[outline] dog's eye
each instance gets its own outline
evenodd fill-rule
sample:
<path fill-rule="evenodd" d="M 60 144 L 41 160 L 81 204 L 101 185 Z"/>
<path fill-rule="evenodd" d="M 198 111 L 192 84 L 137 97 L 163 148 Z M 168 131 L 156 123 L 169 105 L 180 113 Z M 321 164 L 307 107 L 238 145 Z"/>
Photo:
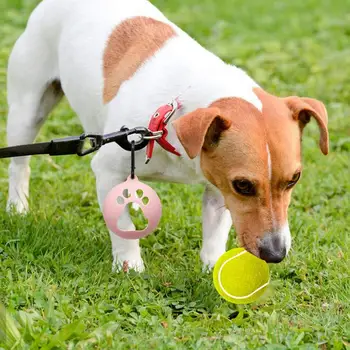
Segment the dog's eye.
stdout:
<path fill-rule="evenodd" d="M 254 196 L 256 193 L 256 189 L 253 183 L 248 180 L 242 179 L 238 179 L 240 180 L 234 180 L 232 183 L 234 188 L 236 192 L 242 195 L 249 196 Z"/>
<path fill-rule="evenodd" d="M 292 187 L 297 183 L 300 178 L 301 174 L 301 172 L 298 172 L 294 174 L 292 178 L 292 180 L 288 181 L 287 186 L 287 188 L 291 188 Z"/>

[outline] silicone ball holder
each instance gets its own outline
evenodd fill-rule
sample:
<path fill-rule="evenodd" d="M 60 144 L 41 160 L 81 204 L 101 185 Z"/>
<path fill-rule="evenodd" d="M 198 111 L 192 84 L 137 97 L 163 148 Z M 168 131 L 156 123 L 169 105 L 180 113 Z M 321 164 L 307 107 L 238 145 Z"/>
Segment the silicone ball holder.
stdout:
<path fill-rule="evenodd" d="M 138 239 L 146 236 L 153 232 L 158 226 L 162 213 L 161 202 L 156 192 L 149 186 L 139 181 L 134 172 L 134 147 L 132 147 L 132 151 L 131 174 L 126 181 L 114 187 L 108 194 L 103 205 L 103 213 L 104 219 L 108 228 L 117 235 L 125 239 Z M 120 217 L 123 213 L 129 203 L 135 203 L 139 205 L 142 210 L 145 217 L 148 221 L 148 224 L 146 228 L 142 230 L 124 230 L 118 227 L 118 222 Z"/>

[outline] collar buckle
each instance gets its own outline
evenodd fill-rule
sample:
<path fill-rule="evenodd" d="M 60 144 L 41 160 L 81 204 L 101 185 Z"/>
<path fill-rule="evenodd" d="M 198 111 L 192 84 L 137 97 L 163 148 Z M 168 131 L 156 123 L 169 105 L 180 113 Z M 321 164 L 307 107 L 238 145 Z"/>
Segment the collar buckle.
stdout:
<path fill-rule="evenodd" d="M 148 129 L 152 135 L 144 137 L 144 138 L 149 140 L 146 150 L 146 164 L 151 160 L 153 153 L 155 141 L 164 149 L 169 152 L 178 156 L 182 155 L 166 140 L 168 133 L 166 127 L 172 117 L 175 113 L 181 106 L 177 98 L 171 102 L 158 108 L 156 112 L 151 116 L 149 124 Z"/>

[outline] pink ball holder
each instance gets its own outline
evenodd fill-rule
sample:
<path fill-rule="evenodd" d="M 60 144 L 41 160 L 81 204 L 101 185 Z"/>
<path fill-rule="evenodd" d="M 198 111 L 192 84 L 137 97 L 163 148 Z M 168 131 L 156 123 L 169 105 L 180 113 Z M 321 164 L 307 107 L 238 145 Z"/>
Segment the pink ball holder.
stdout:
<path fill-rule="evenodd" d="M 103 213 L 104 219 L 108 228 L 117 235 L 125 239 L 138 239 L 146 236 L 153 232 L 158 226 L 162 213 L 161 202 L 156 192 L 149 186 L 139 181 L 136 176 L 132 179 L 130 175 L 126 181 L 114 187 L 108 194 L 104 202 L 103 209 Z M 141 230 L 126 231 L 119 228 L 118 223 L 120 217 L 129 203 L 137 203 L 143 211 L 145 217 L 148 221 L 148 225 L 145 229 Z M 137 193 L 143 193 L 141 199 Z"/>

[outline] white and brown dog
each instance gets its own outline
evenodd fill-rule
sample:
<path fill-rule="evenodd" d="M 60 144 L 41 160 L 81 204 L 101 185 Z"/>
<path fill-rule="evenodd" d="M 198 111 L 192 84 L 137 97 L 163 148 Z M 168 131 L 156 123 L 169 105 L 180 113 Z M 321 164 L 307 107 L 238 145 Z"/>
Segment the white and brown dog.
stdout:
<path fill-rule="evenodd" d="M 205 266 L 212 266 L 224 251 L 232 222 L 241 244 L 248 250 L 268 262 L 280 262 L 290 249 L 291 239 L 287 216 L 292 189 L 301 175 L 301 132 L 312 116 L 320 127 L 320 147 L 324 155 L 328 153 L 327 113 L 323 104 L 315 99 L 296 97 L 278 98 L 264 91 L 241 69 L 227 64 L 201 46 L 170 21 L 147 0 L 43 0 L 31 15 L 26 30 L 16 43 L 10 58 L 8 72 L 8 145 L 14 145 L 33 142 L 42 123 L 64 94 L 73 109 L 77 113 L 86 132 L 105 133 L 117 131 L 124 125 L 130 127 L 147 126 L 151 115 L 160 106 L 181 94 L 182 109 L 177 112 L 169 129 L 168 141 L 182 153 L 182 158 L 171 154 L 158 147 L 150 164 L 144 165 L 144 152 L 136 152 L 137 175 L 141 179 L 207 185 L 203 202 L 203 243 L 201 258 Z M 92 168 L 96 176 L 98 197 L 100 205 L 111 188 L 126 179 L 129 171 L 130 153 L 112 143 L 101 148 L 92 161 Z M 8 207 L 14 205 L 19 213 L 28 210 L 27 198 L 29 194 L 29 157 L 24 157 L 11 160 Z M 129 267 L 140 271 L 144 268 L 138 240 L 124 240 L 110 232 L 114 262 L 117 267 L 127 260 Z M 125 229 L 132 229 L 133 224 L 127 212 L 119 225 Z"/>

